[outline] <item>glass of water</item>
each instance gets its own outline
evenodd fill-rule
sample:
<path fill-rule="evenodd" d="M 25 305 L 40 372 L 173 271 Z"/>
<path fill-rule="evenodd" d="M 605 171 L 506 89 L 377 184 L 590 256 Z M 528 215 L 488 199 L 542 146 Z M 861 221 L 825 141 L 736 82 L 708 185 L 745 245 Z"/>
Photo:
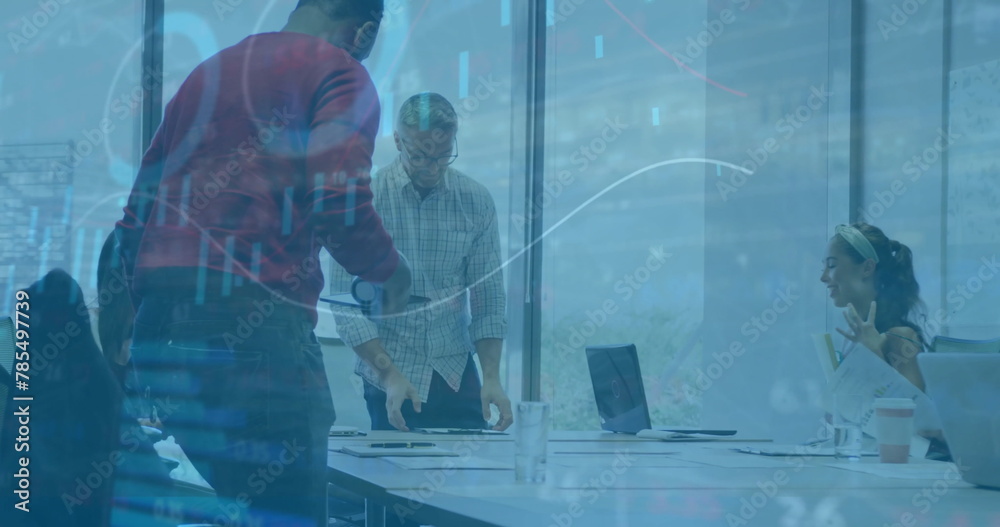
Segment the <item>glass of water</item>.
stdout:
<path fill-rule="evenodd" d="M 865 399 L 860 393 L 834 393 L 833 402 L 832 422 L 834 431 L 834 454 L 837 459 L 852 461 L 858 461 L 861 457 L 863 439 L 862 424 L 862 416 L 865 410 Z"/>
<path fill-rule="evenodd" d="M 545 481 L 550 407 L 549 403 L 521 401 L 517 405 L 515 420 L 515 480 L 520 483 L 540 483 Z"/>

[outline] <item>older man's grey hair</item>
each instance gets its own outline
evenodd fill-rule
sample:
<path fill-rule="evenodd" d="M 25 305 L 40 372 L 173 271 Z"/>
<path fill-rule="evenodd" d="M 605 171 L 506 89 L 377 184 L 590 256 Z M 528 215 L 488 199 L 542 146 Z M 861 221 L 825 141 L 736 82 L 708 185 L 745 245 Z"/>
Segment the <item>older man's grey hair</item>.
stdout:
<path fill-rule="evenodd" d="M 449 101 L 443 96 L 437 93 L 425 92 L 410 96 L 401 106 L 398 117 L 398 126 L 417 131 L 439 130 L 443 133 L 453 133 L 457 131 L 458 123 L 457 113 Z"/>

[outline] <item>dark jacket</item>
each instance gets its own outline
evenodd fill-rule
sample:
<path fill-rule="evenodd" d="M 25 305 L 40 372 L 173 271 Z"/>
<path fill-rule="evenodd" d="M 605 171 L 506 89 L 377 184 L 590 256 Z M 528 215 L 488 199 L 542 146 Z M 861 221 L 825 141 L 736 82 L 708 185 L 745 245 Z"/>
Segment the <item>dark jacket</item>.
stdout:
<path fill-rule="evenodd" d="M 5 476 L 0 479 L 0 526 L 64 526 L 99 527 L 109 524 L 116 479 L 125 474 L 141 472 L 169 484 L 165 469 L 134 420 L 122 420 L 122 391 L 94 339 L 82 291 L 74 279 L 62 270 L 54 270 L 26 290 L 28 297 L 30 370 L 28 391 L 17 390 L 11 395 L 33 397 L 28 406 L 30 432 L 27 451 L 16 452 L 14 447 L 19 428 L 11 411 L 5 412 L 0 454 L 0 468 Z M 30 500 L 25 506 L 30 510 L 26 514 L 13 506 L 22 500 L 14 494 L 10 475 L 18 471 L 22 455 L 28 458 Z"/>

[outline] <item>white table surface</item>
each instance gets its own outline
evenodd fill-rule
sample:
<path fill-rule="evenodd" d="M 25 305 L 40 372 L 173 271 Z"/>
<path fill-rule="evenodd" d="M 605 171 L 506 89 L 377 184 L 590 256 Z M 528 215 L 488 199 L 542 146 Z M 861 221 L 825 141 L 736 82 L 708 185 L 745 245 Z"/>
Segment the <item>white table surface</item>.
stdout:
<path fill-rule="evenodd" d="M 573 526 L 675 525 L 715 525 L 898 527 L 939 526 L 1000 527 L 1000 491 L 980 489 L 959 480 L 951 464 L 913 459 L 932 470 L 917 475 L 940 473 L 940 478 L 894 478 L 826 466 L 839 463 L 828 457 L 766 457 L 733 452 L 740 442 L 663 442 L 616 436 L 609 441 L 594 440 L 593 433 L 570 433 L 562 440 L 550 440 L 547 479 L 545 484 L 516 484 L 512 470 L 406 470 L 381 459 L 364 459 L 330 451 L 330 480 L 386 506 L 390 515 L 401 510 L 413 519 L 438 525 Z M 464 455 L 505 460 L 513 458 L 513 442 L 489 437 L 414 435 L 413 440 L 430 441 Z M 331 439 L 330 445 L 401 438 L 412 434 Z M 877 463 L 877 458 L 867 458 L 860 463 Z"/>
<path fill-rule="evenodd" d="M 876 492 L 865 489 L 783 489 L 770 497 L 754 491 L 729 489 L 639 490 L 609 490 L 591 496 L 565 491 L 528 497 L 497 495 L 472 499 L 451 494 L 447 489 L 425 498 L 414 499 L 414 491 L 395 490 L 390 493 L 401 515 L 420 519 L 443 527 L 449 525 L 494 525 L 517 527 L 581 527 L 712 526 L 747 525 L 757 527 L 881 527 L 885 526 L 944 527 L 964 525 L 971 527 L 992 527 L 1000 524 L 996 491 L 977 489 L 952 489 L 937 497 L 928 488 L 932 498 L 923 497 L 919 489 L 883 489 Z"/>

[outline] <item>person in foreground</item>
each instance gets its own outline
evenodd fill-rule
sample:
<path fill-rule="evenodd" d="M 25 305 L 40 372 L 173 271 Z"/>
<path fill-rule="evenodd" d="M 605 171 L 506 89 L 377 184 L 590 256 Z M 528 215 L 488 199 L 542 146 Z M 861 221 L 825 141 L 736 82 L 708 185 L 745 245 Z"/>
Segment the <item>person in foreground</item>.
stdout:
<path fill-rule="evenodd" d="M 826 285 L 834 305 L 845 309 L 844 314 L 849 330 L 837 329 L 849 342 L 843 352 L 844 357 L 862 347 L 885 361 L 920 390 L 924 390 L 924 382 L 915 357 L 927 347 L 923 331 L 910 317 L 922 304 L 919 297 L 919 286 L 914 275 L 912 252 L 907 246 L 889 238 L 879 228 L 863 223 L 840 225 L 829 243 L 820 280 Z"/>
<path fill-rule="evenodd" d="M 383 285 L 384 314 L 397 312 L 410 296 L 410 275 L 371 204 L 370 169 L 380 112 L 375 86 L 360 61 L 369 56 L 384 12 L 382 0 L 300 0 L 282 31 L 251 36 L 198 64 L 166 107 L 162 123 L 143 158 L 133 189 L 116 230 L 126 278 L 136 311 L 130 354 L 168 435 L 172 435 L 219 497 L 218 511 L 207 520 L 222 525 L 326 526 L 327 437 L 335 416 L 320 346 L 315 336 L 316 306 L 324 280 L 318 261 L 323 248 L 353 274 Z"/>
<path fill-rule="evenodd" d="M 445 97 L 435 93 L 420 93 L 409 98 L 401 105 L 394 137 L 399 156 L 394 162 L 379 171 L 373 184 L 374 204 L 396 244 L 413 266 L 415 294 L 431 299 L 427 304 L 413 306 L 402 315 L 373 322 L 356 312 L 335 311 L 339 335 L 360 355 L 355 372 L 362 376 L 372 429 L 447 428 L 483 429 L 491 417 L 491 404 L 500 411 L 494 430 L 506 430 L 513 422 L 511 404 L 500 382 L 500 356 L 506 329 L 505 304 L 497 215 L 493 199 L 483 185 L 450 166 L 457 157 L 457 113 Z M 340 287 L 348 287 L 351 278 L 341 269 L 335 271 Z M 478 355 L 483 373 L 481 384 L 472 353 Z"/>
<path fill-rule="evenodd" d="M 110 518 L 113 484 L 105 482 L 116 478 L 123 451 L 119 436 L 121 392 L 94 339 L 83 292 L 75 279 L 61 269 L 53 269 L 19 295 L 17 310 L 26 314 L 31 338 L 26 352 L 18 348 L 18 361 L 30 362 L 29 379 L 14 393 L 4 395 L 31 397 L 31 402 L 8 403 L 6 415 L 0 416 L 3 433 L 0 467 L 5 475 L 0 483 L 0 525 L 43 527 L 54 525 L 78 527 L 106 526 Z M 30 423 L 30 443 L 15 448 L 14 429 Z M 31 478 L 27 494 L 17 496 L 18 481 Z M 23 415 L 30 415 L 29 421 L 19 420 L 15 412 L 19 407 Z M 26 467 L 27 477 L 12 477 L 21 467 Z M 83 485 L 82 481 L 94 480 L 100 475 L 100 484 Z"/>

